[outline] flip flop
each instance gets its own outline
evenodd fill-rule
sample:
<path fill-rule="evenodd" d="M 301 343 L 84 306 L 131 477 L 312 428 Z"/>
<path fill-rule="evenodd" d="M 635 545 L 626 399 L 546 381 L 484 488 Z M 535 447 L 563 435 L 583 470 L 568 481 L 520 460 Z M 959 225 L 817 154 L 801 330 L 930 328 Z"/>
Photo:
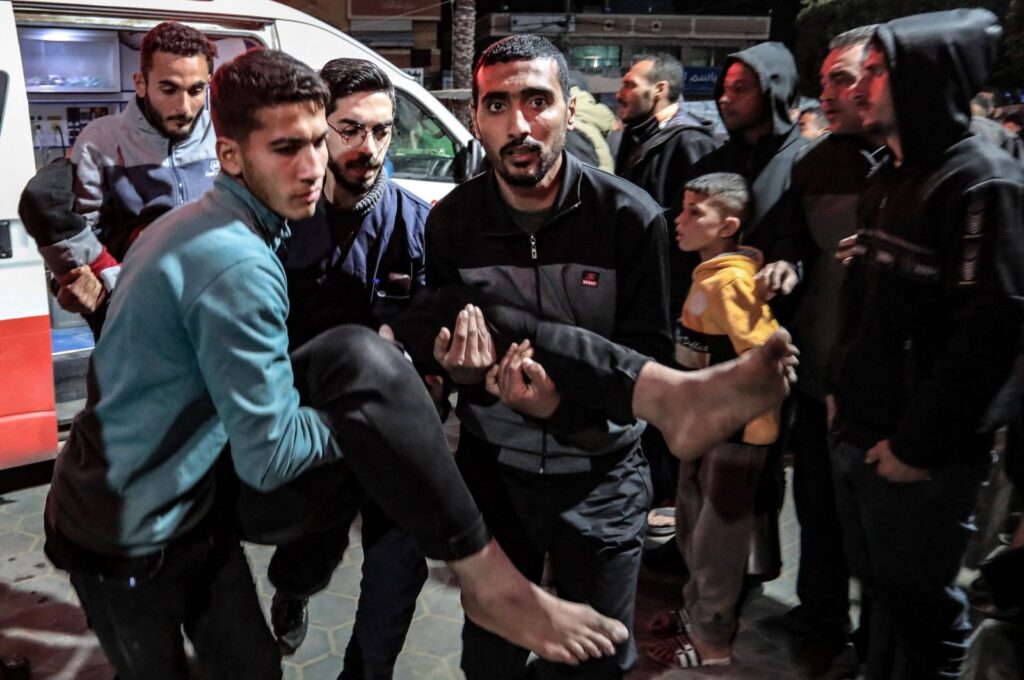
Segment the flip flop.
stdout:
<path fill-rule="evenodd" d="M 704 666 L 725 666 L 731 664 L 731 656 L 716 658 L 703 658 L 697 650 L 688 636 L 684 634 L 680 634 L 645 647 L 645 654 L 653 660 L 669 668 L 678 669 L 694 668 Z M 667 659 L 665 655 L 659 654 L 659 651 L 671 654 L 671 660 Z"/>
<path fill-rule="evenodd" d="M 653 509 L 648 513 L 648 535 L 654 537 L 667 537 L 676 534 L 675 517 L 675 507 L 662 507 Z M 657 517 L 671 517 L 673 521 L 671 525 L 659 526 L 650 524 L 651 519 Z"/>
<path fill-rule="evenodd" d="M 648 629 L 651 634 L 669 637 L 679 634 L 684 634 L 688 633 L 691 623 L 690 617 L 685 607 L 677 610 L 664 610 L 654 615 L 648 625 Z"/>

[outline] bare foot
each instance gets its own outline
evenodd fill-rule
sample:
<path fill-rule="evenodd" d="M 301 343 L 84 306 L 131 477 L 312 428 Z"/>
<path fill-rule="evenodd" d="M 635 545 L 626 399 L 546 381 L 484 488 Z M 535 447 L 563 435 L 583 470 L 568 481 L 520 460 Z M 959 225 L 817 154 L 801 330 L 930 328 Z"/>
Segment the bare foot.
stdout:
<path fill-rule="evenodd" d="M 492 540 L 483 550 L 467 558 L 449 563 L 461 582 L 463 607 L 467 616 L 480 626 L 551 661 L 575 665 L 583 660 L 615 654 L 615 644 L 628 640 L 628 630 L 622 623 L 601 615 L 588 606 L 564 601 L 549 594 L 525 579 L 511 563 L 496 541 Z"/>
<path fill-rule="evenodd" d="M 695 372 L 680 372 L 649 361 L 639 374 L 633 396 L 633 413 L 660 429 L 671 452 L 683 460 L 694 460 L 714 445 L 726 439 L 751 420 L 780 404 L 796 379 L 795 370 L 798 352 L 786 330 L 782 329 L 773 334 L 763 346 L 749 351 L 736 360 Z"/>

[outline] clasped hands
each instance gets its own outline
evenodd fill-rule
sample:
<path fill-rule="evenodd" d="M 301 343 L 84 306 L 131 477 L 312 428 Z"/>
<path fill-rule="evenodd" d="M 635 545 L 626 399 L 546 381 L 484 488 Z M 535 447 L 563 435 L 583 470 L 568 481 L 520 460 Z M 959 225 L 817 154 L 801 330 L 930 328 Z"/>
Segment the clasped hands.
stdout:
<path fill-rule="evenodd" d="M 458 315 L 453 331 L 443 326 L 434 340 L 433 356 L 456 384 L 467 386 L 482 383 L 488 393 L 500 399 L 503 404 L 523 414 L 539 418 L 549 418 L 560 404 L 560 395 L 554 383 L 540 364 L 533 360 L 534 348 L 528 340 L 512 344 L 501 359 L 497 361 L 497 350 L 480 308 L 468 304 Z"/>

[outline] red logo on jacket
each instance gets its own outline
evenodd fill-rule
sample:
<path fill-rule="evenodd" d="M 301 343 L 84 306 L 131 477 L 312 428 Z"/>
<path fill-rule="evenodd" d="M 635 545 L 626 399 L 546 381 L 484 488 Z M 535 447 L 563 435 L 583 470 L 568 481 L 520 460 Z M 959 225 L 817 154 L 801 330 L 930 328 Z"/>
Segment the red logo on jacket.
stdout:
<path fill-rule="evenodd" d="M 583 272 L 581 280 L 581 285 L 589 287 L 598 287 L 600 275 L 599 272 L 587 270 Z"/>

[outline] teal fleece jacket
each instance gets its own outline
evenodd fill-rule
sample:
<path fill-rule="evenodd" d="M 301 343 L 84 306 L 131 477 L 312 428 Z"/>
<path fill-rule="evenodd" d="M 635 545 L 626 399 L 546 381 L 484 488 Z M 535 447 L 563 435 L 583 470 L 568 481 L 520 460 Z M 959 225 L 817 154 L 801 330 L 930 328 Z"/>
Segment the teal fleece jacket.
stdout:
<path fill-rule="evenodd" d="M 272 249 L 288 234 L 288 226 L 236 180 L 222 173 L 202 199 L 170 212 L 146 229 L 129 252 L 92 360 L 88 401 L 56 463 L 47 516 L 65 536 L 86 548 L 110 554 L 139 555 L 154 552 L 199 523 L 213 504 L 213 466 L 229 440 L 235 469 L 243 482 L 262 490 L 274 489 L 319 463 L 341 457 L 327 426 L 316 411 L 300 406 L 289 359 L 286 326 L 288 303 L 285 272 Z"/>

